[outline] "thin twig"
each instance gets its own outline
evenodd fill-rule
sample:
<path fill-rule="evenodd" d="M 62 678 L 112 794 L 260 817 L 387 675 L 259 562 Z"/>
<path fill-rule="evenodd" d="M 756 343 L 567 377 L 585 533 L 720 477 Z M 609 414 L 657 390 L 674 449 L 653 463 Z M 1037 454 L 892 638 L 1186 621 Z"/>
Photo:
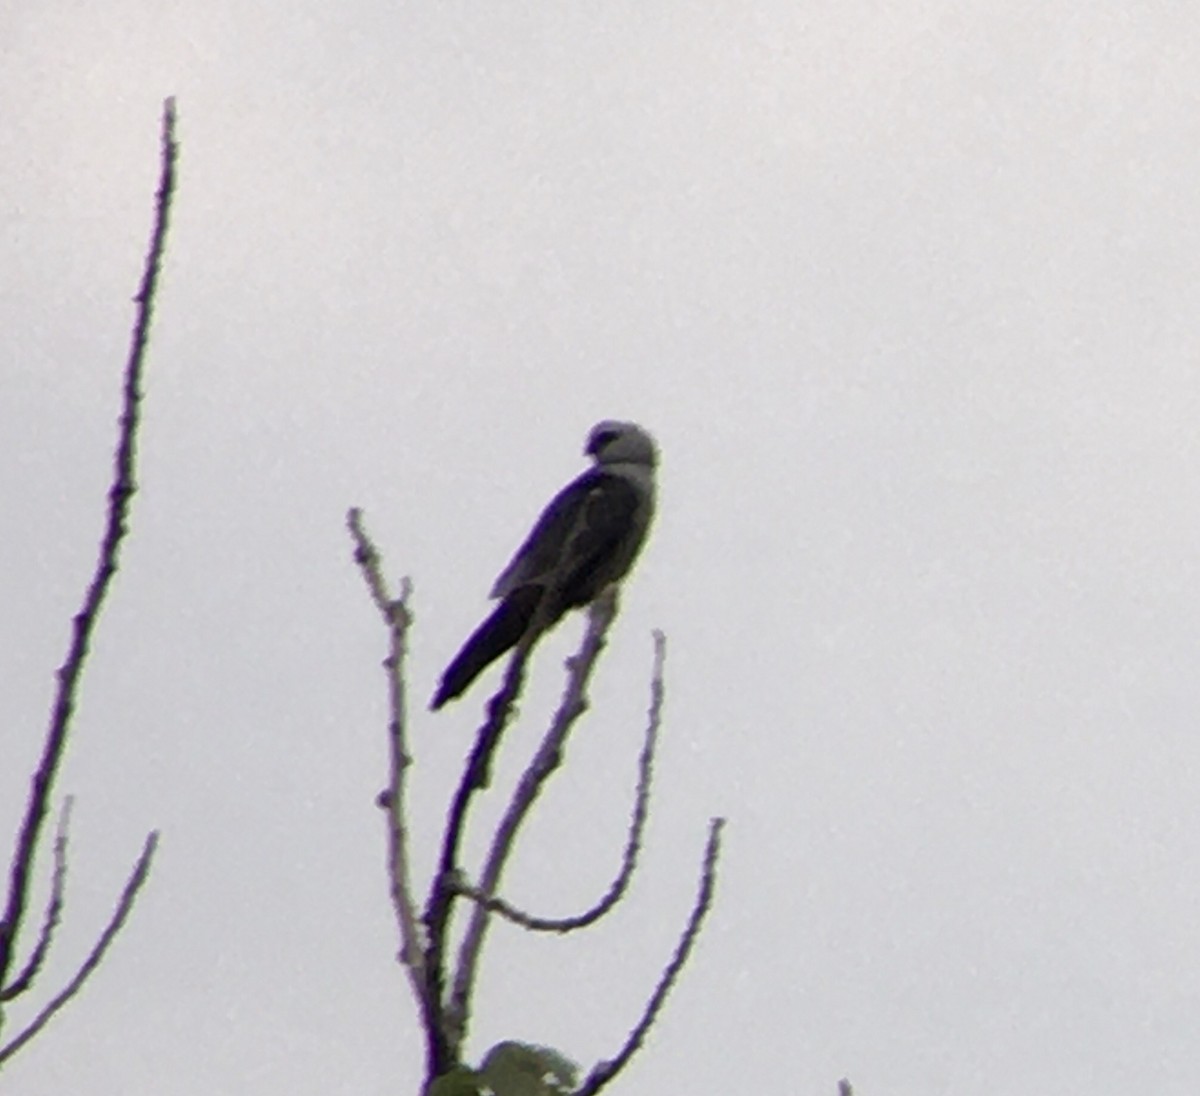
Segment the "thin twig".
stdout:
<path fill-rule="evenodd" d="M 38 1014 L 22 1032 L 0 1050 L 0 1066 L 37 1035 L 55 1014 L 78 993 L 87 979 L 100 963 L 109 947 L 122 928 L 148 875 L 159 836 L 158 831 L 152 831 L 147 837 L 142 851 L 127 881 L 111 918 L 74 977 Z"/>
<path fill-rule="evenodd" d="M 611 588 L 591 603 L 585 634 L 579 652 L 570 660 L 567 686 L 559 708 L 533 758 L 521 776 L 495 833 L 481 873 L 479 891 L 486 896 L 495 893 L 517 832 L 549 776 L 559 765 L 563 748 L 571 729 L 587 707 L 586 690 L 591 674 L 617 610 L 616 590 Z M 481 947 L 490 918 L 487 908 L 477 904 L 474 908 L 460 947 L 458 961 L 446 1017 L 452 1046 L 458 1047 L 465 1035 L 469 1017 L 469 1004 L 476 974 Z"/>
<path fill-rule="evenodd" d="M 642 751 L 639 758 L 637 787 L 621 867 L 605 893 L 592 907 L 577 915 L 558 918 L 538 917 L 518 908 L 499 896 L 490 896 L 460 880 L 458 892 L 487 909 L 524 928 L 534 931 L 565 933 L 594 924 L 618 903 L 627 890 L 635 870 L 648 814 L 654 759 L 659 734 L 664 696 L 663 667 L 665 656 L 665 637 L 661 631 L 654 631 L 654 659 L 651 683 L 651 699 Z"/>
<path fill-rule="evenodd" d="M 67 657 L 57 674 L 58 686 L 41 758 L 32 778 L 30 793 L 11 864 L 8 892 L 0 925 L 0 987 L 6 985 L 16 943 L 26 911 L 31 870 L 57 770 L 65 750 L 67 734 L 93 632 L 105 597 L 117 570 L 120 545 L 126 533 L 131 500 L 136 488 L 136 445 L 144 361 L 175 184 L 178 147 L 175 137 L 175 100 L 167 99 L 163 107 L 161 138 L 161 165 L 154 223 L 139 289 L 134 299 L 137 309 L 124 376 L 123 400 L 105 530 L 100 543 L 98 563 L 73 624 L 73 633 Z"/>
<path fill-rule="evenodd" d="M 711 906 L 716 880 L 716 870 L 719 857 L 721 833 L 725 819 L 715 817 L 711 822 L 696 902 L 672 958 L 666 967 L 638 1022 L 630 1032 L 622 1048 L 614 1058 L 597 1064 L 573 1096 L 593 1096 L 619 1073 L 642 1045 L 689 956 Z"/>
<path fill-rule="evenodd" d="M 436 1004 L 428 996 L 424 965 L 424 953 L 411 883 L 406 798 L 406 775 L 412 760 L 407 743 L 407 722 L 403 670 L 407 647 L 407 632 L 413 618 L 408 606 L 412 583 L 406 578 L 401 579 L 399 597 L 394 600 L 389 596 L 379 555 L 363 526 L 361 511 L 355 508 L 348 512 L 347 524 L 355 544 L 354 558 L 360 567 L 372 598 L 389 629 L 390 649 L 384 664 L 388 676 L 389 708 L 390 775 L 388 788 L 380 795 L 379 803 L 388 813 L 388 856 L 390 889 L 401 941 L 400 960 L 405 967 L 427 1031 L 436 1028 L 438 1019 Z"/>
<path fill-rule="evenodd" d="M 31 986 L 47 955 L 56 929 L 60 921 L 64 902 L 64 893 L 67 868 L 67 851 L 71 810 L 73 805 L 73 797 L 67 796 L 63 802 L 53 849 L 54 867 L 51 882 L 51 889 L 41 931 L 34 949 L 21 972 L 0 995 L 0 1002 L 11 1000 L 27 990 Z"/>
<path fill-rule="evenodd" d="M 378 552 L 363 527 L 361 510 L 355 506 L 347 512 L 347 526 L 355 543 L 354 559 L 361 569 L 373 601 L 388 625 L 392 624 L 392 601 L 389 596 L 382 573 L 382 563 Z"/>

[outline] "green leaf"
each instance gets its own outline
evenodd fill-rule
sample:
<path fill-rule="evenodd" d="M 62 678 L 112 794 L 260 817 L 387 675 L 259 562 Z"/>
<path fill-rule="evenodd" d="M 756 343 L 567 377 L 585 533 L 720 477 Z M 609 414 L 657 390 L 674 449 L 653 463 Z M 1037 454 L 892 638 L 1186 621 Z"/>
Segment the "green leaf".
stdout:
<path fill-rule="evenodd" d="M 480 1081 L 498 1096 L 559 1096 L 574 1089 L 578 1072 L 575 1064 L 552 1048 L 531 1045 L 513 1041 L 506 1041 L 495 1046 L 487 1054 L 478 1075 Z"/>

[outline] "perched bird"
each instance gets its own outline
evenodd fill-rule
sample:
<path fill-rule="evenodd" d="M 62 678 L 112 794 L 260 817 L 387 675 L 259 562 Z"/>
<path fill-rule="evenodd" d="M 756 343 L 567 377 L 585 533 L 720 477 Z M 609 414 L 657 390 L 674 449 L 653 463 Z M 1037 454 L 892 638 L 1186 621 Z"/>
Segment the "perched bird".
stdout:
<path fill-rule="evenodd" d="M 568 610 L 589 604 L 604 588 L 626 575 L 646 536 L 654 510 L 657 452 L 653 438 L 639 426 L 630 422 L 604 421 L 591 428 L 584 452 L 592 457 L 595 465 L 572 481 L 548 504 L 535 526 L 493 586 L 490 597 L 501 601 L 491 615 L 476 629 L 444 673 L 430 708 L 436 710 L 463 693 L 486 667 L 520 642 L 536 619 L 538 630 L 549 630 Z"/>

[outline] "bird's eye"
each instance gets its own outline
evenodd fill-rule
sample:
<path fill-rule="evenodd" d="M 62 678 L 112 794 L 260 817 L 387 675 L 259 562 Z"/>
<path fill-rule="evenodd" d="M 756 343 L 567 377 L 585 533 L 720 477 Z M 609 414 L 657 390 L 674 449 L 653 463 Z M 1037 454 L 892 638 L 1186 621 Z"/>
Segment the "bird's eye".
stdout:
<path fill-rule="evenodd" d="M 593 440 L 593 448 L 597 450 L 605 447 L 610 443 L 619 437 L 619 432 L 614 430 L 605 430 L 597 434 Z"/>

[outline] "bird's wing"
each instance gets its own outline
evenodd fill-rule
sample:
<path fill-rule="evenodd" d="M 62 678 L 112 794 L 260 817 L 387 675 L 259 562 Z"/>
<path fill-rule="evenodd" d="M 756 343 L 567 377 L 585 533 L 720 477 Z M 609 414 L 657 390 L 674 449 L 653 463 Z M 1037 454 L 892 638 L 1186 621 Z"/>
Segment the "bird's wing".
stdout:
<path fill-rule="evenodd" d="M 649 526 L 650 512 L 649 500 L 635 481 L 615 473 L 601 473 L 596 487 L 589 493 L 580 522 L 567 548 L 555 582 L 563 608 L 580 607 L 595 598 L 606 585 L 623 577 L 637 554 Z"/>
<path fill-rule="evenodd" d="M 638 487 L 624 476 L 595 469 L 585 472 L 555 496 L 492 589 L 492 598 L 504 597 L 525 584 L 551 581 L 563 594 L 563 607 L 582 604 L 599 592 L 600 587 L 622 574 L 638 548 L 646 527 L 636 519 L 644 501 Z M 623 551 L 630 537 L 634 537 L 630 552 Z"/>

